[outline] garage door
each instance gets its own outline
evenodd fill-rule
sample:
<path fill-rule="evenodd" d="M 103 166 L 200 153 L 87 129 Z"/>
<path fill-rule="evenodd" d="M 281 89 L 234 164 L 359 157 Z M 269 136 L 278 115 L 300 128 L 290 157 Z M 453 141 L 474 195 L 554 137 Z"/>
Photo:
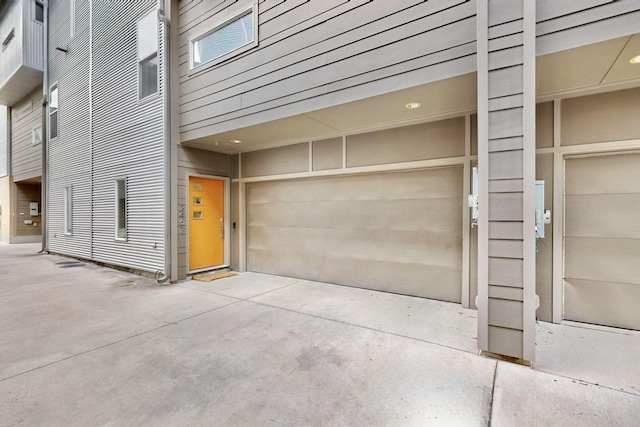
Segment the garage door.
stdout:
<path fill-rule="evenodd" d="M 570 320 L 640 330 L 640 154 L 620 154 L 616 155 L 570 159 L 566 160 L 565 201 L 565 288 L 564 318 Z"/>
<path fill-rule="evenodd" d="M 252 183 L 247 188 L 247 266 L 250 271 L 261 272 L 456 302 L 461 300 L 462 250 L 462 167 L 448 167 L 426 170 L 300 180 Z"/>

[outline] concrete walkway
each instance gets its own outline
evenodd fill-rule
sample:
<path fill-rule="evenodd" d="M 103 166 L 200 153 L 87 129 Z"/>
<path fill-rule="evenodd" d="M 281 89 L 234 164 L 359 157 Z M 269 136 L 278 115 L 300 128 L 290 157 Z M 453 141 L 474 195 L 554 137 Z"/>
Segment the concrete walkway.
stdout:
<path fill-rule="evenodd" d="M 640 337 L 639 333 L 539 323 L 537 359 L 533 369 L 478 356 L 475 341 L 476 313 L 453 304 L 273 276 L 249 273 L 208 283 L 191 281 L 165 287 L 140 277 L 52 255 L 37 255 L 38 245 L 0 246 L 0 425 L 110 425 L 208 425 L 360 425 L 371 426 L 430 425 L 561 426 L 640 425 Z"/>

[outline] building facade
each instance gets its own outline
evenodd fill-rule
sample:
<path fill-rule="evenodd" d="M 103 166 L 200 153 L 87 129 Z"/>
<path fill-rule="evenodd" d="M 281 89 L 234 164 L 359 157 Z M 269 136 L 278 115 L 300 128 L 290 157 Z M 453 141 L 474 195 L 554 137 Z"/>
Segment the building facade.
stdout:
<path fill-rule="evenodd" d="M 49 250 L 95 261 L 160 274 L 165 270 L 165 167 L 164 82 L 162 70 L 164 66 L 163 26 L 159 19 L 155 1 L 115 2 L 65 1 L 49 1 L 48 92 L 48 176 L 47 199 L 49 207 L 47 245 Z"/>
<path fill-rule="evenodd" d="M 42 213 L 42 177 L 43 125 L 42 121 L 43 101 L 42 91 L 44 64 L 44 46 L 45 10 L 44 3 L 37 1 L 17 0 L 0 2 L 0 38 L 2 38 L 2 50 L 0 54 L 0 105 L 6 106 L 0 112 L 0 131 L 2 132 L 0 148 L 0 204 L 2 210 L 0 240 L 6 243 L 42 242 L 42 230 L 44 225 L 44 217 Z"/>
<path fill-rule="evenodd" d="M 178 1 L 100 2 L 51 0 L 48 5 L 47 248 L 52 251 L 152 273 L 162 279 L 179 280 L 197 272 L 222 267 L 295 277 L 448 301 L 478 309 L 478 344 L 481 351 L 529 361 L 535 360 L 535 322 L 568 320 L 640 330 L 640 283 L 634 273 L 640 254 L 640 229 L 633 219 L 639 200 L 640 127 L 636 118 L 640 97 L 640 5 L 634 0 L 569 2 L 484 0 L 380 1 Z M 476 187 L 477 216 L 467 202 Z M 545 185 L 536 204 L 536 185 Z"/>

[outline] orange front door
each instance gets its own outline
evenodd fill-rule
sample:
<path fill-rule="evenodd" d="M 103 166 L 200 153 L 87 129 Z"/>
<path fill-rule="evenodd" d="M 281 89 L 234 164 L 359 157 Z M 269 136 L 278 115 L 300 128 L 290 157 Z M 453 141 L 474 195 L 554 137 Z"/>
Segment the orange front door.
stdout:
<path fill-rule="evenodd" d="M 220 180 L 194 177 L 189 177 L 189 269 L 193 270 L 222 265 L 224 264 L 224 181 Z"/>

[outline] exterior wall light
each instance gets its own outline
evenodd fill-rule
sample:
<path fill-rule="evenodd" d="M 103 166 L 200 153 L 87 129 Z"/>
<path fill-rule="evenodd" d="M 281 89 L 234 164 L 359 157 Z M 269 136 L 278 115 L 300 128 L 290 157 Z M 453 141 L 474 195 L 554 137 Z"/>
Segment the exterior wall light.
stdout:
<path fill-rule="evenodd" d="M 410 109 L 416 109 L 421 107 L 421 103 L 417 102 L 410 102 L 405 105 L 405 108 Z"/>
<path fill-rule="evenodd" d="M 632 64 L 640 64 L 640 55 L 634 56 L 636 57 L 631 58 L 629 62 Z"/>

